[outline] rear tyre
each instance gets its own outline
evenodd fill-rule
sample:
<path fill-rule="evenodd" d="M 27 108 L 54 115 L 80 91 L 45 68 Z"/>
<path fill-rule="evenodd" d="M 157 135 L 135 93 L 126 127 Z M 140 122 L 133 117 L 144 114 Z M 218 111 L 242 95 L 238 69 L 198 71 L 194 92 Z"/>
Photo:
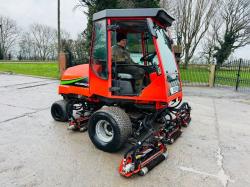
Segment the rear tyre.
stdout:
<path fill-rule="evenodd" d="M 89 125 L 88 130 L 89 136 L 92 142 L 97 148 L 106 152 L 115 152 L 122 148 L 123 145 L 125 144 L 132 133 L 132 125 L 129 116 L 121 109 L 117 107 L 103 107 L 92 115 L 89 121 Z"/>
<path fill-rule="evenodd" d="M 51 109 L 51 114 L 54 120 L 56 121 L 67 122 L 69 120 L 69 116 L 67 110 L 67 101 L 63 100 L 59 100 L 61 101 L 57 101 L 52 104 Z"/>

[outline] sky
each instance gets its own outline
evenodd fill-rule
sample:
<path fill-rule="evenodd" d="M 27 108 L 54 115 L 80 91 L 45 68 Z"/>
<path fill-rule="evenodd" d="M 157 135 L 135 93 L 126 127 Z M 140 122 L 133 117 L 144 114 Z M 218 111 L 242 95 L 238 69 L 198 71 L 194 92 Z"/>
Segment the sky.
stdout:
<path fill-rule="evenodd" d="M 48 25 L 54 28 L 57 28 L 57 0 L 0 0 L 0 15 L 7 16 L 15 20 L 20 27 L 24 29 L 28 30 L 29 25 L 33 23 L 39 23 Z M 77 4 L 79 0 L 61 0 L 61 27 L 70 33 L 72 38 L 75 39 L 78 33 L 82 32 L 86 28 L 87 22 L 87 18 L 82 9 L 78 9 L 74 10 L 74 8 Z M 250 44 L 247 46 L 239 49 L 232 55 L 236 58 L 250 59 Z"/>
<path fill-rule="evenodd" d="M 45 24 L 54 28 L 57 28 L 57 0 L 0 0 L 0 15 L 8 16 L 16 21 L 19 27 L 27 30 L 30 24 L 35 23 Z M 85 29 L 87 24 L 87 20 L 86 16 L 83 12 L 82 9 L 78 9 L 74 10 L 74 7 L 78 4 L 78 0 L 61 0 L 61 25 L 62 29 L 66 30 L 71 34 L 72 38 L 76 38 L 77 34 L 81 32 Z"/>

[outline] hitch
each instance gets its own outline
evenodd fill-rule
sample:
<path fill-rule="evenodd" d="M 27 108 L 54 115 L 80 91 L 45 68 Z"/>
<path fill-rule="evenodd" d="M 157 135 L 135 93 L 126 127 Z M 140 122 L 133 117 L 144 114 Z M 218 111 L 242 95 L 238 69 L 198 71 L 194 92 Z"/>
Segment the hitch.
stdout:
<path fill-rule="evenodd" d="M 87 131 L 88 127 L 88 122 L 92 111 L 86 110 L 84 103 L 78 100 L 73 100 L 67 104 L 67 111 L 70 117 L 69 124 L 68 128 L 66 129 L 70 130 L 83 132 Z M 74 110 L 75 112 L 77 117 L 74 117 Z"/>
<path fill-rule="evenodd" d="M 70 120 L 69 125 L 67 129 L 69 130 L 73 130 L 75 131 L 80 130 L 78 131 L 83 132 L 87 131 L 87 125 L 89 118 L 90 117 L 83 117 L 81 116 L 77 118 L 72 117 Z"/>

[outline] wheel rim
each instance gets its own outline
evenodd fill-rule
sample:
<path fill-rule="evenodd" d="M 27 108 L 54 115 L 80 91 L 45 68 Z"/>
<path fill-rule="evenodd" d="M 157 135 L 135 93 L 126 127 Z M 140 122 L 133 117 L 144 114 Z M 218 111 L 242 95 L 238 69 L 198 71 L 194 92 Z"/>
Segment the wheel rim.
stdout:
<path fill-rule="evenodd" d="M 101 121 L 98 121 L 96 125 L 96 129 L 95 129 L 97 137 L 102 141 L 106 143 L 110 142 L 113 138 L 114 134 L 113 129 L 111 125 L 108 121 L 104 120 L 99 120 Z"/>

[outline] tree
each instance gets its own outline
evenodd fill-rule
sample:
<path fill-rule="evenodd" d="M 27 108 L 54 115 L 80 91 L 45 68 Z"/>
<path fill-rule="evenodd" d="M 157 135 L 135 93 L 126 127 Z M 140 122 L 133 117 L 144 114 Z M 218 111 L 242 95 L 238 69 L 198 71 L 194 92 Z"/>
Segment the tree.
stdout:
<path fill-rule="evenodd" d="M 160 4 L 160 7 L 165 8 L 163 9 L 168 10 L 166 11 L 172 15 L 176 14 L 175 13 L 174 10 L 176 9 L 174 9 L 176 2 L 172 3 L 174 2 L 171 0 L 161 0 L 159 4 Z"/>
<path fill-rule="evenodd" d="M 155 8 L 159 7 L 160 0 L 118 0 L 118 7 L 121 8 Z"/>
<path fill-rule="evenodd" d="M 34 42 L 33 42 L 29 32 L 23 32 L 21 36 L 19 42 L 19 59 L 22 60 L 31 60 L 35 58 L 36 54 L 34 54 L 35 52 L 34 48 L 35 50 Z"/>
<path fill-rule="evenodd" d="M 18 29 L 17 25 L 15 21 L 9 18 L 4 16 L 0 16 L 0 45 L 0 59 L 4 59 L 8 57 L 8 54 L 10 54 L 13 47 L 18 36 Z"/>
<path fill-rule="evenodd" d="M 34 49 L 34 55 L 37 56 L 38 56 L 39 60 L 44 60 L 54 58 L 55 52 L 56 30 L 48 26 L 39 24 L 32 24 L 30 28 L 30 35 Z"/>
<path fill-rule="evenodd" d="M 181 45 L 183 49 L 184 63 L 185 67 L 187 68 L 189 62 L 194 55 L 198 47 L 205 35 L 208 30 L 210 24 L 218 9 L 218 0 L 180 0 L 176 1 L 164 0 L 161 3 L 161 7 L 165 8 L 172 16 L 176 19 L 173 26 L 173 32 L 177 41 L 177 45 Z"/>
<path fill-rule="evenodd" d="M 221 17 L 223 21 L 223 23 L 220 29 L 216 30 L 215 32 L 217 43 L 214 48 L 215 52 L 214 56 L 218 65 L 220 65 L 224 63 L 232 53 L 235 49 L 242 47 L 246 45 L 250 44 L 250 1 L 248 0 L 223 0 L 223 4 L 221 12 Z"/>
<path fill-rule="evenodd" d="M 219 28 L 220 29 L 222 22 L 222 20 L 217 18 L 219 17 L 217 15 L 213 20 L 211 25 L 205 37 L 205 40 L 203 40 L 203 44 L 202 49 L 203 47 L 201 54 L 201 58 L 205 59 L 207 63 L 211 64 L 212 63 L 214 62 L 215 46 L 217 42 L 217 35 L 214 33 L 218 33 Z"/>
<path fill-rule="evenodd" d="M 65 54 L 69 64 L 67 65 L 72 66 L 80 64 L 88 63 L 89 59 L 87 57 L 87 53 L 84 49 L 85 38 L 83 37 L 83 33 L 79 33 L 76 40 L 68 39 L 63 39 L 62 42 L 62 49 Z"/>
<path fill-rule="evenodd" d="M 87 8 L 87 11 L 84 10 L 83 12 L 87 15 L 88 19 L 87 27 L 85 31 L 84 32 L 86 40 L 85 45 L 85 49 L 88 53 L 89 49 L 89 47 L 91 42 L 92 28 L 92 24 L 93 20 L 92 18 L 94 13 L 95 13 L 102 10 L 110 8 L 117 8 L 117 0 L 79 0 L 79 2 L 76 8 L 80 7 L 84 7 Z"/>
<path fill-rule="evenodd" d="M 87 27 L 84 33 L 85 33 L 86 42 L 85 43 L 85 51 L 89 51 L 90 41 L 91 41 L 92 27 L 92 21 L 93 14 L 97 12 L 105 9 L 120 8 L 144 8 L 155 7 L 159 7 L 159 1 L 161 0 L 79 0 L 79 2 L 76 8 L 79 7 L 83 7 L 87 8 L 87 11 L 84 10 L 83 12 L 88 16 L 88 20 Z"/>
<path fill-rule="evenodd" d="M 26 60 L 42 60 L 55 59 L 57 55 L 57 34 L 56 30 L 47 26 L 41 25 L 33 24 L 30 31 L 24 32 L 22 34 L 19 41 L 19 56 L 18 54 L 19 59 Z M 70 35 L 67 31 L 61 30 L 61 38 L 64 40 L 69 40 L 70 36 Z"/>
<path fill-rule="evenodd" d="M 73 53 L 75 57 L 76 61 L 77 64 L 82 63 L 88 63 L 88 58 L 86 58 L 87 55 L 85 51 L 84 52 L 84 47 L 85 39 L 83 35 L 83 33 L 80 33 L 75 41 L 74 40 L 73 47 Z"/>
<path fill-rule="evenodd" d="M 218 0 L 179 0 L 172 3 L 176 3 L 172 6 L 173 10 L 170 11 L 174 13 L 176 20 L 174 27 L 176 36 L 183 47 L 184 63 L 186 69 L 189 62 L 193 56 L 198 46 L 208 30 L 211 22 L 215 14 L 218 9 Z"/>

